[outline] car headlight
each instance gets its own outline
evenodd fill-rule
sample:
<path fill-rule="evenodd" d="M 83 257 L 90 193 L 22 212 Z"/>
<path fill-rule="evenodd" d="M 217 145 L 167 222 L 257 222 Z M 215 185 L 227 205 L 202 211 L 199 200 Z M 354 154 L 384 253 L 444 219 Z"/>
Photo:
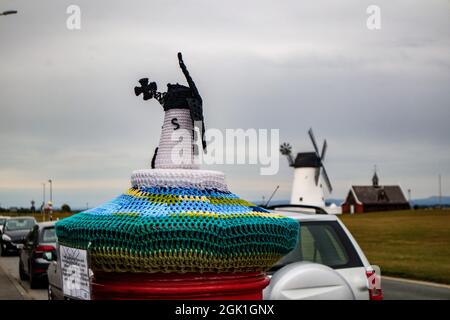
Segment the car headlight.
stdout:
<path fill-rule="evenodd" d="M 4 234 L 2 236 L 2 240 L 7 241 L 11 241 L 11 239 L 8 235 Z"/>

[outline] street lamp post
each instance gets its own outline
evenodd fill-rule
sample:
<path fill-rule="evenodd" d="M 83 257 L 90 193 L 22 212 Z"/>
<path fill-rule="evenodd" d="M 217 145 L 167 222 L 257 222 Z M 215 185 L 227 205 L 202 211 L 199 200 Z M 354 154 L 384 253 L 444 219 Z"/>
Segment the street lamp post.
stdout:
<path fill-rule="evenodd" d="M 408 189 L 408 201 L 410 205 L 411 210 L 413 208 L 412 203 L 411 193 L 411 189 Z"/>
<path fill-rule="evenodd" d="M 15 10 L 8 10 L 3 12 L 2 13 L 1 11 L 0 16 L 4 16 L 8 15 L 17 14 L 17 11 Z"/>
<path fill-rule="evenodd" d="M 53 206 L 52 189 L 52 181 L 50 178 L 48 181 L 50 185 L 50 198 L 48 208 L 48 212 L 50 220 L 51 221 L 53 220 L 53 216 L 52 218 L 53 212 Z"/>
<path fill-rule="evenodd" d="M 45 195 L 46 183 L 42 183 L 43 191 L 43 200 L 41 209 L 41 213 L 43 216 L 43 221 L 45 221 Z"/>
<path fill-rule="evenodd" d="M 45 188 L 46 184 L 44 183 L 42 183 L 43 191 L 43 197 L 42 208 L 42 212 L 44 211 L 45 201 Z"/>
<path fill-rule="evenodd" d="M 50 200 L 49 200 L 53 205 L 52 196 L 52 181 L 50 178 L 48 181 L 50 185 Z"/>

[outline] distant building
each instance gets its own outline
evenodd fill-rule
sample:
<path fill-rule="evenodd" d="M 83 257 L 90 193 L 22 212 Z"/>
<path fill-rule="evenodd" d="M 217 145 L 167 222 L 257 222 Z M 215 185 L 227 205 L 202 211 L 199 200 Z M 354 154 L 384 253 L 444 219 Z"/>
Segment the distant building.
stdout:
<path fill-rule="evenodd" d="M 403 210 L 410 209 L 409 203 L 406 199 L 400 187 L 396 185 L 390 186 L 379 186 L 379 179 L 376 172 L 375 172 L 373 177 L 371 186 L 352 186 L 342 206 L 342 213 L 358 213 L 380 211 L 384 211 Z"/>

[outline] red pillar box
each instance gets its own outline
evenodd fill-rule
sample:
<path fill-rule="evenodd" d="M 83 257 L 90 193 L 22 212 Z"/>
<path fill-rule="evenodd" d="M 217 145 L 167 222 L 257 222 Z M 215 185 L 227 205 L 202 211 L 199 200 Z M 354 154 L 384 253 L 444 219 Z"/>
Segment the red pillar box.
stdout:
<path fill-rule="evenodd" d="M 92 291 L 93 299 L 97 300 L 120 299 L 131 299 L 140 300 L 144 299 L 185 300 L 191 299 L 202 300 L 262 300 L 262 290 L 269 284 L 269 280 L 265 273 L 258 272 L 254 273 L 215 273 L 199 274 L 195 273 L 181 274 L 170 274 L 158 273 L 154 274 L 138 273 L 127 273 L 121 274 L 101 272 L 97 272 L 92 283 Z"/>

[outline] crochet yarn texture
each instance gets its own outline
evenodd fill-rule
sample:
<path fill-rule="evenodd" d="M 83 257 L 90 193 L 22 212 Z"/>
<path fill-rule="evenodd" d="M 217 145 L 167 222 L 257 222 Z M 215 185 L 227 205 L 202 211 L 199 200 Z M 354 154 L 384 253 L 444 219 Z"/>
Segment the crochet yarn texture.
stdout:
<path fill-rule="evenodd" d="M 156 169 L 135 171 L 132 176 L 132 187 L 122 195 L 98 207 L 59 221 L 56 230 L 59 243 L 67 246 L 89 250 L 91 269 L 114 272 L 248 272 L 263 271 L 268 269 L 282 257 L 294 248 L 298 237 L 299 225 L 295 220 L 269 212 L 237 197 L 226 188 L 223 174 L 215 171 L 180 169 Z"/>

